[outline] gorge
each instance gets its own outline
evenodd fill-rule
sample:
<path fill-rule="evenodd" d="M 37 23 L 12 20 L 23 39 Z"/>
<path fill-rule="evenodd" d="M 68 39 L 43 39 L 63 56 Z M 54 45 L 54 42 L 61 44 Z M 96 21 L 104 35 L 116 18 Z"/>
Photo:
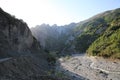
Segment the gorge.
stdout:
<path fill-rule="evenodd" d="M 120 56 L 120 8 L 114 10 L 110 10 L 96 15 L 84 21 L 82 21 L 78 23 L 72 23 L 67 25 L 61 26 L 57 26 L 56 24 L 51 26 L 48 24 L 37 25 L 36 27 L 29 29 L 26 23 L 22 20 L 18 19 L 4 11 L 0 8 L 0 80 L 119 80 L 120 70 L 119 72 L 120 64 L 120 60 L 119 62 Z"/>

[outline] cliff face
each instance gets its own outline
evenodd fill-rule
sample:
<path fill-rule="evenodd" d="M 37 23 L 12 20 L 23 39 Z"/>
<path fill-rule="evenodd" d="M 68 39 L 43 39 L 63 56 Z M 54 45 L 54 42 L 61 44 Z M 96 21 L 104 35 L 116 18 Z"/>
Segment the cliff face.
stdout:
<path fill-rule="evenodd" d="M 39 42 L 40 40 L 40 43 L 42 47 L 51 51 L 60 51 L 64 49 L 66 45 L 65 43 L 69 41 L 69 38 L 72 36 L 73 32 L 73 28 L 78 24 L 74 23 L 70 23 L 72 24 L 62 26 L 58 26 L 54 24 L 55 25 L 49 26 L 51 25 L 45 24 L 39 25 L 33 28 L 31 28 L 32 33 L 36 38 Z"/>
<path fill-rule="evenodd" d="M 0 48 L 1 46 L 0 51 L 1 52 L 0 57 L 5 56 L 11 56 L 20 54 L 25 53 L 27 53 L 25 54 L 32 52 L 29 50 L 31 50 L 30 48 L 34 46 L 32 45 L 36 43 L 35 38 L 34 39 L 29 29 L 26 24 L 27 23 L 25 23 L 21 20 L 16 19 L 11 16 L 10 15 L 6 13 L 1 10 L 0 11 Z M 36 47 L 35 45 L 34 47 Z M 38 46 L 37 48 L 39 48 Z"/>
<path fill-rule="evenodd" d="M 43 75 L 47 74 L 45 73 L 48 69 L 48 64 L 46 58 L 46 54 L 41 48 L 39 44 L 36 39 L 32 36 L 31 32 L 28 27 L 26 23 L 21 20 L 19 20 L 17 19 L 5 12 L 1 9 L 0 10 L 0 80 L 4 80 L 8 79 L 13 80 L 21 80 L 26 79 L 24 80 L 30 79 L 30 77 L 42 75 Z"/>

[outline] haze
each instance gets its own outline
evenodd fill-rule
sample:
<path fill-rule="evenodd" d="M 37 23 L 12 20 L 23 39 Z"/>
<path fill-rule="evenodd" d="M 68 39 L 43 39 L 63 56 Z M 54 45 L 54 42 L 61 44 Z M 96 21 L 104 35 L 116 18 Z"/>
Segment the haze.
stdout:
<path fill-rule="evenodd" d="M 4 10 L 10 13 L 11 14 L 16 16 L 17 18 L 22 19 L 30 26 L 28 27 L 33 27 L 37 25 L 39 25 L 43 23 L 49 24 L 51 25 L 55 24 L 59 25 L 63 25 L 68 24 L 72 22 L 78 22 L 86 19 L 94 15 L 104 11 L 113 9 L 118 8 L 120 7 L 120 1 L 118 0 L 0 0 L 0 7 Z"/>

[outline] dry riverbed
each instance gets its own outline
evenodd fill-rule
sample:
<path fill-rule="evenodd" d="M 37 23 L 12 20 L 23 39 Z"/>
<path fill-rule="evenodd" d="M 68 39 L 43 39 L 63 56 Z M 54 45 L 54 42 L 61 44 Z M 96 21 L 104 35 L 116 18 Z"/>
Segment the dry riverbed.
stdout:
<path fill-rule="evenodd" d="M 66 58 L 66 57 L 61 58 L 57 61 L 57 65 L 56 69 L 57 73 L 58 71 L 63 73 L 71 77 L 72 80 L 120 80 L 120 61 L 114 61 L 101 58 L 93 57 L 89 57 L 82 54 L 75 54 L 71 56 Z"/>

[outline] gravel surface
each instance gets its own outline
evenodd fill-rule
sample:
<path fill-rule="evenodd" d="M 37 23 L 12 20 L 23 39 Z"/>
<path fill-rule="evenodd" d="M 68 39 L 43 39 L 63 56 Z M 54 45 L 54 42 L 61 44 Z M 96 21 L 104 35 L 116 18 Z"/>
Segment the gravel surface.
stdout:
<path fill-rule="evenodd" d="M 60 71 L 67 75 L 69 75 L 72 79 L 73 80 L 120 80 L 120 61 L 115 60 L 113 61 L 114 60 L 109 60 L 101 58 L 95 57 L 89 57 L 82 54 L 75 54 L 73 55 L 68 58 L 64 57 L 59 59 L 57 62 L 56 71 Z"/>

